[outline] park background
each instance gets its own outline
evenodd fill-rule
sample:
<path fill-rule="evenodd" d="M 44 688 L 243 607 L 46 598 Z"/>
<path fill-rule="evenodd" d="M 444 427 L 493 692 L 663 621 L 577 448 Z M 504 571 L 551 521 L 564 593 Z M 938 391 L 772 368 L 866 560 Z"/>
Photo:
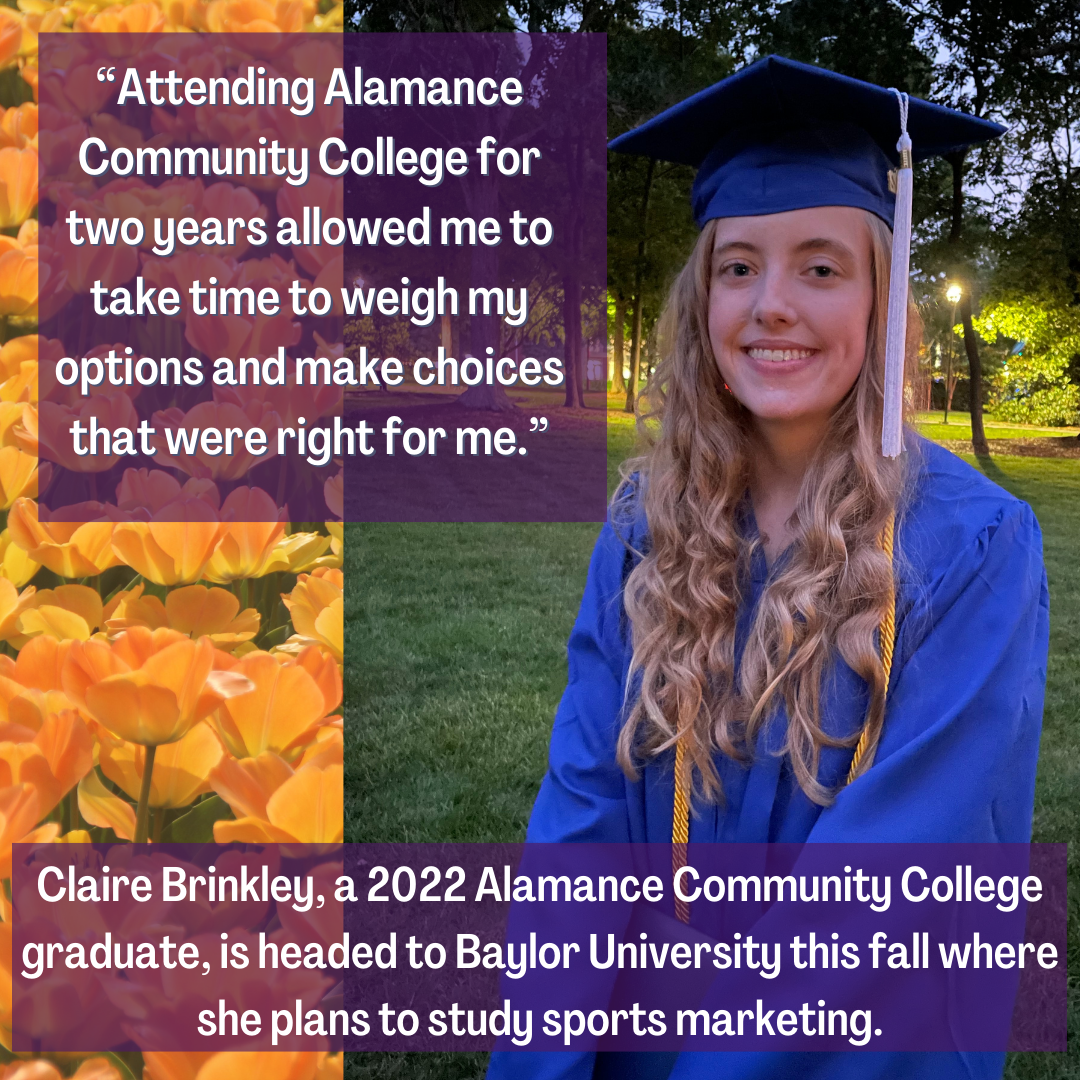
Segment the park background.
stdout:
<path fill-rule="evenodd" d="M 912 283 L 925 325 L 919 376 L 913 388 L 917 427 L 1032 505 L 1042 526 L 1051 595 L 1051 648 L 1034 821 L 1035 841 L 1069 841 L 1076 838 L 1080 779 L 1080 564 L 1080 59 L 1080 18 L 1075 0 L 747 0 L 728 4 L 697 0 L 590 0 L 569 6 L 548 0 L 347 0 L 345 31 L 596 31 L 608 34 L 609 135 L 613 137 L 772 51 L 1000 121 L 1009 133 L 995 144 L 916 167 Z M 520 841 L 542 776 L 553 715 L 566 678 L 565 645 L 579 602 L 598 524 L 361 524 L 346 526 L 346 667 L 345 840 L 356 842 Z M 498 405 L 608 419 L 610 482 L 635 447 L 634 402 L 657 358 L 654 330 L 668 286 L 694 242 L 688 195 L 693 171 L 685 166 L 608 154 L 608 292 L 584 298 L 581 382 L 545 399 L 514 396 Z M 349 1054 L 345 1075 L 366 1080 L 463 1080 L 484 1075 L 484 1055 Z M 1009 1056 L 1007 1078 L 1080 1078 L 1077 1038 L 1077 904 L 1080 864 L 1070 852 L 1070 1052 Z M 557 282 L 537 334 L 566 343 Z"/>

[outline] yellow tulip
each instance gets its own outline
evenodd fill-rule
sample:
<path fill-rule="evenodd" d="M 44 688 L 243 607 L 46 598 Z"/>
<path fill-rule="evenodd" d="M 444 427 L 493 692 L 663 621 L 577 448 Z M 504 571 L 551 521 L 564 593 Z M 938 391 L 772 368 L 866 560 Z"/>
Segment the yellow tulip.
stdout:
<path fill-rule="evenodd" d="M 340 664 L 343 659 L 344 630 L 343 623 L 343 572 L 339 569 L 319 568 L 309 574 L 301 574 L 294 589 L 283 599 L 290 612 L 296 633 L 289 641 L 295 644 L 321 644 L 331 651 Z"/>
<path fill-rule="evenodd" d="M 336 567 L 341 565 L 341 559 L 335 554 L 326 554 L 333 542 L 332 537 L 316 533 L 294 533 L 282 538 L 273 553 L 274 560 L 279 564 L 276 568 L 297 574 L 311 571 L 322 566 Z"/>
<path fill-rule="evenodd" d="M 43 634 L 62 640 L 74 639 L 85 641 L 104 622 L 101 598 L 97 591 L 87 586 L 69 584 L 52 589 L 39 590 L 32 596 L 29 606 L 23 609 L 16 622 L 18 634 L 10 638 L 15 648 L 21 648 L 33 637 Z"/>
<path fill-rule="evenodd" d="M 229 494 L 221 508 L 221 517 L 225 525 L 220 541 L 206 568 L 205 576 L 209 581 L 224 582 L 261 576 L 276 569 L 286 569 L 288 565 L 269 565 L 277 543 L 285 535 L 285 522 L 273 499 L 260 488 L 239 487 Z"/>
<path fill-rule="evenodd" d="M 224 752 L 218 738 L 206 723 L 198 723 L 179 741 L 159 747 L 155 756 L 148 806 L 156 808 L 179 808 L 189 805 L 200 795 L 210 790 L 209 775 L 222 758 Z M 100 742 L 99 760 L 102 772 L 134 800 L 139 798 L 144 771 L 146 752 L 144 747 L 126 741 L 103 738 Z"/>
<path fill-rule="evenodd" d="M 62 675 L 65 691 L 97 721 L 119 738 L 148 747 L 179 741 L 195 725 L 228 699 L 247 694 L 253 689 L 252 682 L 239 672 L 214 670 L 215 649 L 207 637 L 194 641 L 174 630 L 163 628 L 151 631 L 143 627 L 132 627 L 110 644 L 97 640 L 72 643 Z"/>
<path fill-rule="evenodd" d="M 83 819 L 92 826 L 112 829 L 118 838 L 132 840 L 135 834 L 136 820 L 135 810 L 129 803 L 110 792 L 102 783 L 95 772 L 91 770 L 79 784 L 77 798 L 79 811 Z"/>
<path fill-rule="evenodd" d="M 214 714 L 213 722 L 228 751 L 237 758 L 256 757 L 268 749 L 289 760 L 295 760 L 314 737 L 329 711 L 326 693 L 318 680 L 300 663 L 291 661 L 281 662 L 269 653 L 255 651 L 237 660 L 231 670 L 232 674 L 246 679 L 253 687 L 252 691 L 224 701 Z"/>
<path fill-rule="evenodd" d="M 23 497 L 36 497 L 38 493 L 38 457 L 34 454 L 28 453 L 14 445 L 0 446 L 0 509 L 9 509 L 16 499 Z"/>
<path fill-rule="evenodd" d="M 342 468 L 335 476 L 328 479 L 324 485 L 324 496 L 327 506 L 333 514 L 340 518 L 344 518 L 344 473 Z"/>
<path fill-rule="evenodd" d="M 0 575 L 17 587 L 24 586 L 39 570 L 41 564 L 33 560 L 24 549 L 14 542 L 10 530 L 4 529 L 0 534 Z"/>
<path fill-rule="evenodd" d="M 9 640 L 20 635 L 19 620 L 23 612 L 31 606 L 36 590 L 32 586 L 25 589 L 20 593 L 9 580 L 0 579 L 0 639 Z"/>
<path fill-rule="evenodd" d="M 190 499 L 172 503 L 151 522 L 118 523 L 113 531 L 113 550 L 120 559 L 148 580 L 163 585 L 190 584 L 200 579 L 224 531 L 213 510 L 201 499 Z M 171 517 L 171 520 L 158 520 L 159 517 Z"/>
<path fill-rule="evenodd" d="M 335 764 L 321 768 L 315 765 L 303 766 L 278 788 L 267 801 L 265 818 L 251 816 L 232 821 L 217 821 L 214 827 L 215 842 L 334 844 L 343 841 L 343 767 Z"/>
<path fill-rule="evenodd" d="M 15 500 L 8 517 L 8 527 L 12 540 L 34 560 L 60 576 L 68 578 L 94 576 L 121 562 L 113 551 L 112 542 L 115 524 L 110 521 L 69 522 L 49 519 L 46 511 L 29 498 Z"/>

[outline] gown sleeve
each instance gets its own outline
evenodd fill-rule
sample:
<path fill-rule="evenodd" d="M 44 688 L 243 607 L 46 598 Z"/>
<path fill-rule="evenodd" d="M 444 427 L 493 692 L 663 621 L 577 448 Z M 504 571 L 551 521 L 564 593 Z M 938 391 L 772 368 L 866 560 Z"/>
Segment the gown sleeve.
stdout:
<path fill-rule="evenodd" d="M 883 736 L 872 768 L 843 790 L 810 831 L 808 842 L 1030 842 L 1049 637 L 1049 600 L 1038 524 L 1028 505 L 1012 500 L 916 598 L 905 618 L 888 696 Z"/>

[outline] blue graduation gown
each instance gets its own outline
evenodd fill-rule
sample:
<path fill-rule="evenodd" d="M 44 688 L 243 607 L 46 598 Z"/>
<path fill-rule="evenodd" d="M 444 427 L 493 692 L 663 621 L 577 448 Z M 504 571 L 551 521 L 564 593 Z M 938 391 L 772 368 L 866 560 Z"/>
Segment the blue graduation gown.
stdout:
<path fill-rule="evenodd" d="M 690 823 L 690 842 L 1029 842 L 1048 652 L 1048 594 L 1038 525 L 1031 509 L 945 449 L 908 433 L 909 452 L 916 472 L 912 497 L 896 527 L 897 637 L 884 728 L 873 766 L 824 809 L 809 801 L 794 781 L 788 761 L 768 752 L 781 736 L 782 712 L 765 732 L 750 766 L 716 756 L 725 794 L 724 806 L 698 807 Z M 670 842 L 673 817 L 673 754 L 646 766 L 637 782 L 629 781 L 614 760 L 632 644 L 621 593 L 634 559 L 620 535 L 640 551 L 646 533 L 639 513 L 632 523 L 605 524 L 593 553 L 583 600 L 569 643 L 569 682 L 556 714 L 547 770 L 527 828 L 530 842 Z M 675 1059 L 670 1080 L 722 1077 L 727 1080 L 921 1078 L 939 1080 L 1001 1077 L 1003 1053 L 844 1053 L 686 1052 Z M 590 1080 L 596 1062 L 593 1053 L 493 1053 L 488 1080 Z M 867 687 L 841 660 L 823 692 L 823 722 L 830 731 L 853 733 L 865 719 Z M 603 1074 L 625 1078 L 664 1075 L 651 1054 L 605 1056 Z M 848 772 L 853 750 L 824 748 L 819 776 L 827 786 L 838 787 Z M 760 551 L 739 633 L 744 634 L 769 574 Z"/>

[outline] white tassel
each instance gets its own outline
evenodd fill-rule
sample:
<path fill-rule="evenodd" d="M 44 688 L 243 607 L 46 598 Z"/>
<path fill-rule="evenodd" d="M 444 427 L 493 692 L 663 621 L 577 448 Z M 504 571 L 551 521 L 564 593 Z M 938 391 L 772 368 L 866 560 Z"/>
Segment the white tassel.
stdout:
<path fill-rule="evenodd" d="M 904 374 L 906 350 L 913 183 L 911 141 L 907 131 L 908 96 L 893 89 L 900 103 L 901 133 L 897 146 L 900 156 L 900 167 L 897 173 L 892 256 L 887 319 L 884 384 L 884 405 L 882 429 L 882 455 L 893 459 L 903 452 L 903 438 Z"/>

